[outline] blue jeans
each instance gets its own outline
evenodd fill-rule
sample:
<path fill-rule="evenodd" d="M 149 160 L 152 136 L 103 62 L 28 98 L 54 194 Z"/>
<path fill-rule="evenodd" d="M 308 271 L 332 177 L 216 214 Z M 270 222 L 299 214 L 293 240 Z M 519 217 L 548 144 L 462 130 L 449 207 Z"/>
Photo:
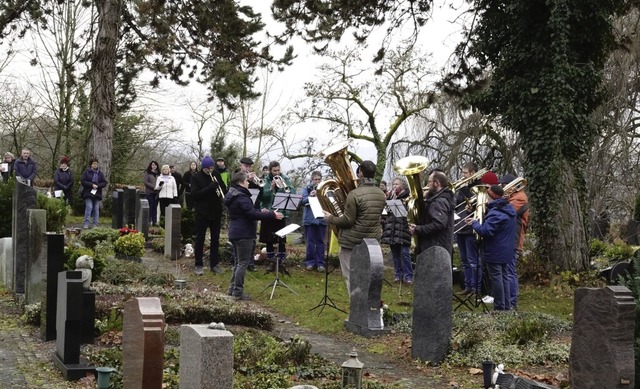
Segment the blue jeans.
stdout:
<path fill-rule="evenodd" d="M 148 201 L 149 207 L 149 211 L 150 223 L 156 224 L 157 222 L 157 217 L 158 199 L 156 194 L 154 193 L 148 193 L 146 194 L 146 198 Z"/>
<path fill-rule="evenodd" d="M 478 251 L 476 243 L 475 235 L 471 234 L 459 234 L 455 235 L 463 269 L 465 281 L 465 289 L 477 291 L 480 291 L 482 278 L 482 268 L 479 264 L 479 260 Z"/>
<path fill-rule="evenodd" d="M 327 225 L 320 225 L 316 224 L 314 225 L 305 225 L 304 228 L 306 243 L 306 255 L 305 266 L 309 267 L 310 266 L 325 267 L 324 258 L 324 253 L 325 245 L 324 241 Z"/>
<path fill-rule="evenodd" d="M 518 256 L 519 256 L 519 251 L 516 249 L 513 260 L 507 264 L 507 271 L 509 278 L 510 303 L 510 307 L 513 309 L 516 309 L 518 300 L 519 286 L 518 278 L 516 269 Z"/>
<path fill-rule="evenodd" d="M 487 262 L 487 266 L 493 289 L 494 305 L 494 310 L 509 310 L 511 298 L 510 299 L 509 277 L 507 268 L 509 263 L 493 263 Z"/>
<path fill-rule="evenodd" d="M 392 244 L 391 243 L 390 247 L 394 264 L 395 272 L 395 278 L 406 281 L 412 281 L 413 275 L 410 251 L 410 245 Z"/>
<path fill-rule="evenodd" d="M 219 244 L 221 224 L 221 217 L 213 217 L 209 218 L 196 215 L 195 219 L 196 225 L 196 237 L 194 250 L 195 258 L 195 266 L 203 266 L 203 259 L 204 245 L 207 229 L 210 229 L 210 267 L 212 268 L 218 265 L 219 261 Z"/>
<path fill-rule="evenodd" d="M 93 223 L 96 227 L 99 222 L 99 209 L 101 200 L 96 198 L 85 198 L 84 201 L 85 205 L 84 220 L 84 225 L 89 225 L 91 216 L 93 216 Z"/>
<path fill-rule="evenodd" d="M 243 295 L 243 288 L 246 271 L 250 261 L 253 257 L 255 249 L 255 239 L 240 239 L 232 241 L 235 258 L 230 282 L 231 282 L 228 292 L 231 296 L 239 297 Z"/>

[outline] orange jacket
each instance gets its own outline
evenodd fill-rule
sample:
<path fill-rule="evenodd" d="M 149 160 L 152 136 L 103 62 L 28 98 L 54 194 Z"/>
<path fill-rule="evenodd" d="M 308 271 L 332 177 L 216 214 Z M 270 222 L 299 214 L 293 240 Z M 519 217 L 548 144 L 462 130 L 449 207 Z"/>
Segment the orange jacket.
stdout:
<path fill-rule="evenodd" d="M 520 228 L 517 232 L 517 237 L 518 241 L 516 245 L 517 250 L 522 251 L 524 242 L 525 234 L 527 229 L 529 214 L 529 209 L 527 209 L 522 215 L 518 216 L 518 225 Z M 514 193 L 509 199 L 510 204 L 514 207 L 517 213 L 518 213 L 523 206 L 528 203 L 528 198 L 523 189 L 519 191 Z"/>

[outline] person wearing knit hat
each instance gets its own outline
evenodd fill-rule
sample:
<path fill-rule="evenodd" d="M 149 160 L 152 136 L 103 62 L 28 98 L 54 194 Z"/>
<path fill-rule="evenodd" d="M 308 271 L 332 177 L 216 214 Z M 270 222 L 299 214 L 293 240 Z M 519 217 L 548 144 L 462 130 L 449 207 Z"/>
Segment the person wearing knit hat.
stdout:
<path fill-rule="evenodd" d="M 207 229 L 210 229 L 210 246 L 209 263 L 211 272 L 218 274 L 223 272 L 219 265 L 219 241 L 223 208 L 222 203 L 224 195 L 227 191 L 227 187 L 219 174 L 214 167 L 215 163 L 210 156 L 205 156 L 201 163 L 202 169 L 193 175 L 191 179 L 191 194 L 193 201 L 195 212 L 196 236 L 194 252 L 195 260 L 195 271 L 196 275 L 203 275 L 203 265 L 204 245 Z"/>
<path fill-rule="evenodd" d="M 487 204 L 487 211 L 482 224 L 468 216 L 465 220 L 482 239 L 480 251 L 482 262 L 486 263 L 493 290 L 494 304 L 494 310 L 511 310 L 511 302 L 509 282 L 508 265 L 512 261 L 515 250 L 516 220 L 516 212 L 512 205 L 503 196 L 505 191 L 498 185 L 492 185 L 488 190 L 489 200 Z"/>
<path fill-rule="evenodd" d="M 66 204 L 69 204 L 72 194 L 72 189 L 74 182 L 74 177 L 72 172 L 69 166 L 69 159 L 67 156 L 63 156 L 60 161 L 60 165 L 58 169 L 54 172 L 54 193 L 55 197 L 63 197 Z"/>
<path fill-rule="evenodd" d="M 487 185 L 498 185 L 499 181 L 497 175 L 493 172 L 490 171 L 486 173 L 481 177 L 481 183 Z"/>

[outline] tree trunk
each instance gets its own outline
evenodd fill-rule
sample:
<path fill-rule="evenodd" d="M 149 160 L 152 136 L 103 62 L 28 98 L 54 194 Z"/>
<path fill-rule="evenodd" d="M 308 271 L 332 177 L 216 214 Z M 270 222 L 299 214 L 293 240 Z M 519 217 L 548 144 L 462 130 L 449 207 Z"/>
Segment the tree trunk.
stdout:
<path fill-rule="evenodd" d="M 589 265 L 589 253 L 587 232 L 585 226 L 585 213 L 579 199 L 578 189 L 579 185 L 570 164 L 566 163 L 567 168 L 563 170 L 562 176 L 557 185 L 562 185 L 559 191 L 557 199 L 548 199 L 549 202 L 554 201 L 558 202 L 558 213 L 556 219 L 557 227 L 555 231 L 540 235 L 540 246 L 542 257 L 547 259 L 548 270 L 552 272 L 563 271 L 579 271 L 586 270 Z"/>
<path fill-rule="evenodd" d="M 97 158 L 104 175 L 110 182 L 110 171 L 112 159 L 112 153 L 113 129 L 116 111 L 115 83 L 116 79 L 116 57 L 122 6 L 122 0 L 101 0 L 95 2 L 98 13 L 98 29 L 92 61 L 91 79 L 92 132 L 90 151 L 93 157 Z"/>

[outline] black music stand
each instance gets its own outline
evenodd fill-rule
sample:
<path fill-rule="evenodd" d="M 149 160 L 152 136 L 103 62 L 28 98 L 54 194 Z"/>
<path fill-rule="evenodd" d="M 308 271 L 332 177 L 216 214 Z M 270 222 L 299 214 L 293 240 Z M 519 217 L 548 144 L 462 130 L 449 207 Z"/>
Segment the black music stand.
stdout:
<path fill-rule="evenodd" d="M 480 270 L 484 264 L 483 240 L 481 239 L 476 240 L 478 252 L 478 263 L 475 272 L 476 280 L 477 280 L 475 289 L 473 293 L 464 297 L 459 296 L 454 293 L 454 298 L 458 301 L 458 305 L 455 307 L 454 312 L 458 310 L 461 306 L 465 306 L 467 309 L 472 310 L 481 306 L 483 312 L 490 312 L 486 304 L 482 299 L 482 280 L 478 280 Z"/>
<path fill-rule="evenodd" d="M 329 306 L 343 313 L 347 314 L 347 312 L 337 307 L 333 300 L 329 297 L 328 292 L 328 277 L 330 272 L 329 269 L 329 258 L 331 229 L 329 225 L 327 225 L 325 236 L 325 243 L 326 247 L 325 254 L 325 282 L 324 295 L 320 302 L 314 307 L 308 311 L 312 311 L 318 308 L 321 308 L 318 313 L 318 317 L 321 314 L 325 306 Z M 335 270 L 335 266 L 331 271 Z"/>
<path fill-rule="evenodd" d="M 293 293 L 297 295 L 299 294 L 280 279 L 280 270 L 279 272 L 280 265 L 280 261 L 277 257 L 275 261 L 275 266 L 274 273 L 275 271 L 275 276 L 274 280 L 261 291 L 260 294 L 265 293 L 263 292 L 272 286 L 272 291 L 270 297 L 271 300 L 274 295 L 276 287 L 279 285 L 283 286 Z M 299 228 L 300 226 L 296 224 L 291 224 L 274 233 L 281 239 L 285 237 L 285 236 Z"/>

